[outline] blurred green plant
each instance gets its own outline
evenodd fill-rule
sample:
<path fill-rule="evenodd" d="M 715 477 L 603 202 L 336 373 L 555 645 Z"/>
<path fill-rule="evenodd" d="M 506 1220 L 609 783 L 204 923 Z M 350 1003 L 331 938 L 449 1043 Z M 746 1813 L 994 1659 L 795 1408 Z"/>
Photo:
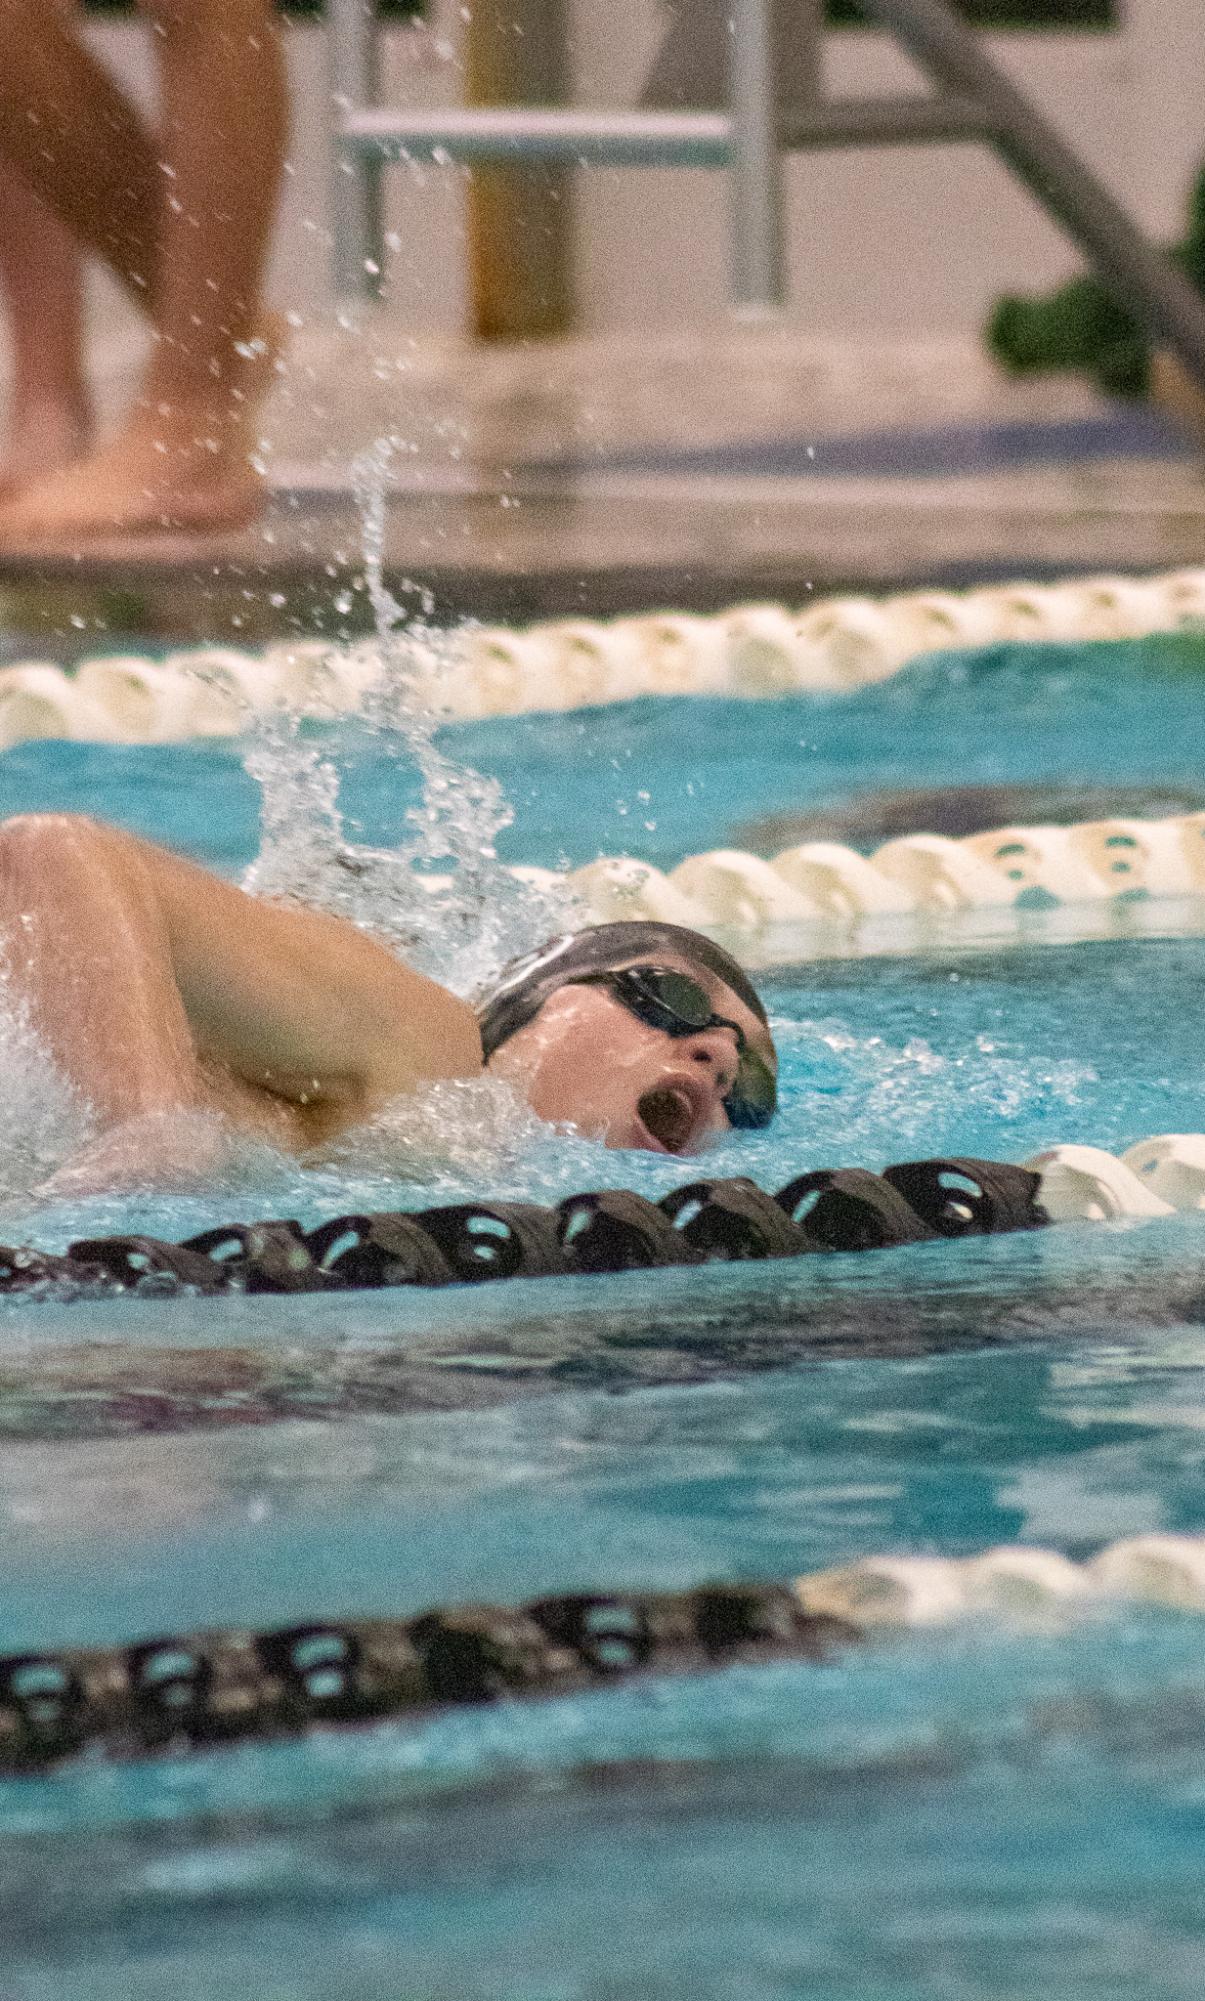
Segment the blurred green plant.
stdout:
<path fill-rule="evenodd" d="M 1098 277 L 1080 275 L 1044 297 L 1004 296 L 993 307 L 984 333 L 990 350 L 1004 366 L 1017 375 L 1067 371 L 1088 374 L 1106 394 L 1135 399 L 1146 395 L 1149 385 L 1151 348 L 1147 334 Z M 1205 171 L 1201 173 L 1192 192 L 1186 238 L 1167 252 L 1201 292 L 1205 294 Z"/>

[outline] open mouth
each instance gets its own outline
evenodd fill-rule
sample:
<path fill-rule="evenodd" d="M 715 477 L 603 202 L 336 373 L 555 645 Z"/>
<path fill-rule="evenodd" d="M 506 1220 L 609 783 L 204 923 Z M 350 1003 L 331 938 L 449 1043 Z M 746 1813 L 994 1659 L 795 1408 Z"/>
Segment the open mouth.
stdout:
<path fill-rule="evenodd" d="M 696 1116 L 694 1103 L 685 1089 L 671 1085 L 663 1085 L 645 1092 L 638 1101 L 637 1110 L 641 1121 L 653 1139 L 669 1153 L 680 1153 L 685 1149 L 693 1134 Z"/>

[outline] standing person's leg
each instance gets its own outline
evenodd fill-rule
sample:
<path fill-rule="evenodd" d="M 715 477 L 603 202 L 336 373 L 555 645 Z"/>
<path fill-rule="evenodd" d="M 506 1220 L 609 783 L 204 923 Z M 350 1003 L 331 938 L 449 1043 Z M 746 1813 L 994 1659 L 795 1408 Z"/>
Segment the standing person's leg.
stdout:
<path fill-rule="evenodd" d="M 0 538 L 9 541 L 172 526 L 217 527 L 249 517 L 258 506 L 259 482 L 249 462 L 256 412 L 272 371 L 259 294 L 283 160 L 288 116 L 283 61 L 271 0 L 144 0 L 156 34 L 162 93 L 162 132 L 154 143 L 113 81 L 41 0 L 0 0 L 0 151 L 35 185 L 79 239 L 105 257 L 152 316 L 157 339 L 143 394 L 120 434 L 104 450 L 29 488 L 0 514 Z"/>
<path fill-rule="evenodd" d="M 82 301 L 82 258 L 69 233 L 18 173 L 0 171 L 0 293 L 7 311 L 12 363 L 7 447 L 0 455 L 0 499 L 80 456 L 90 441 L 92 422 L 91 403 L 83 368 Z"/>
<path fill-rule="evenodd" d="M 85 374 L 83 332 L 83 259 L 69 232 L 21 174 L 0 169 L 0 293 L 7 311 L 11 364 L 7 446 L 0 458 L 0 500 L 82 455 L 92 439 L 92 405 Z"/>

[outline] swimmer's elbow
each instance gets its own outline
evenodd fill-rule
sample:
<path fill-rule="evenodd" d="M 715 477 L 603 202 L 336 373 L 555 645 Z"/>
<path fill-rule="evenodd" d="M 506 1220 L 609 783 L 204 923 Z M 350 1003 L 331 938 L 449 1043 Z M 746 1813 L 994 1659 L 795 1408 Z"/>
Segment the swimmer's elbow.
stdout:
<path fill-rule="evenodd" d="M 394 1022 L 378 1047 L 371 1080 L 365 1080 L 374 1096 L 391 1096 L 432 1081 L 477 1076 L 484 1066 L 481 1039 L 474 1012 L 465 1002 L 431 982 L 423 981 L 420 990 L 412 995 L 403 1020 Z"/>
<path fill-rule="evenodd" d="M 478 1075 L 484 1066 L 480 1035 L 473 1011 L 462 1000 L 439 989 L 437 1002 L 424 1011 L 420 1032 L 410 1037 L 409 1059 L 418 1082 Z"/>

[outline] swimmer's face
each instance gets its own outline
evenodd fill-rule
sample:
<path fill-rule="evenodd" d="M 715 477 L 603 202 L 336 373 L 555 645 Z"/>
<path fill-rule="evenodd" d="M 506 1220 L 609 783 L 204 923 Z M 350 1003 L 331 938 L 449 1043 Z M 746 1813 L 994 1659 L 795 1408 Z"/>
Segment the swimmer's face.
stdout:
<path fill-rule="evenodd" d="M 547 999 L 539 1014 L 498 1049 L 488 1065 L 492 1073 L 507 1076 L 518 1086 L 539 1118 L 572 1125 L 586 1137 L 601 1139 L 607 1146 L 676 1154 L 693 1154 L 730 1126 L 722 1101 L 734 1087 L 738 1060 L 737 1038 L 730 1027 L 714 1027 L 676 1036 L 642 1022 L 604 986 L 567 984 Z M 721 980 L 685 960 L 661 953 L 657 963 L 685 971 L 711 996 L 713 1011 L 740 1025 L 750 1048 L 775 1067 L 776 1057 L 767 1028 Z"/>

